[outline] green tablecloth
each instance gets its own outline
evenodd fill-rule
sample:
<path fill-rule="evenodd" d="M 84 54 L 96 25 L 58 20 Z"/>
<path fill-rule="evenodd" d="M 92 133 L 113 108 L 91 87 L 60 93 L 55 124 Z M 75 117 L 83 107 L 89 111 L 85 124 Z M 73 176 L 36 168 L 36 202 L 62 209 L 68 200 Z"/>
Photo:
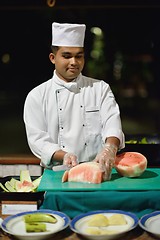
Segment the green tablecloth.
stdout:
<path fill-rule="evenodd" d="M 102 191 L 82 192 L 52 191 L 45 193 L 44 201 L 40 209 L 49 209 L 63 212 L 71 218 L 73 218 L 78 215 L 84 213 L 95 210 L 111 210 L 115 209 L 119 210 L 128 211 L 136 214 L 139 218 L 144 215 L 160 209 L 160 191 Z"/>

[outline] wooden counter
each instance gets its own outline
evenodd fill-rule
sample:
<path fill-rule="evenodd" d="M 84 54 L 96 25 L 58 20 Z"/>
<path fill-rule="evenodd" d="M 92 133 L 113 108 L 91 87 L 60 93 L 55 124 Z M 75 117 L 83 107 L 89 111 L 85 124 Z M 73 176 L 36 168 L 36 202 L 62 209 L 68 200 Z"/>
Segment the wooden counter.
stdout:
<path fill-rule="evenodd" d="M 153 236 L 152 236 L 138 227 L 137 228 L 129 232 L 124 236 L 120 238 L 117 239 L 119 240 L 149 240 L 153 240 L 157 239 Z M 71 231 L 70 229 L 67 229 L 63 231 L 54 235 L 54 240 L 80 240 L 85 239 L 81 236 L 79 236 Z M 12 240 L 15 238 L 11 238 L 7 236 L 1 231 L 0 232 L 0 239 L 3 240 Z M 53 240 L 53 237 L 49 239 L 49 240 Z"/>
<path fill-rule="evenodd" d="M 1 155 L 0 158 L 0 164 L 10 165 L 13 164 L 11 165 L 17 164 L 38 165 L 40 164 L 40 159 L 39 159 L 33 155 L 31 154 L 12 154 L 8 155 Z"/>

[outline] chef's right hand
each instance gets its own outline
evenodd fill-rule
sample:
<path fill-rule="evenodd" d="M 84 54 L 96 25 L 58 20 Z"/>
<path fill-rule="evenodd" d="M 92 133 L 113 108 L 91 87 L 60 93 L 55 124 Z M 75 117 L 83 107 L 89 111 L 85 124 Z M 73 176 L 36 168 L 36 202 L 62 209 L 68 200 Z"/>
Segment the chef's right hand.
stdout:
<path fill-rule="evenodd" d="M 63 158 L 63 165 L 67 165 L 69 167 L 73 167 L 77 165 L 78 165 L 78 163 L 77 156 L 75 154 L 71 153 L 66 153 Z"/>
<path fill-rule="evenodd" d="M 104 147 L 101 151 L 102 152 L 98 153 L 96 157 L 93 161 L 99 163 L 100 167 L 100 168 L 104 174 L 103 176 L 104 180 L 104 181 L 112 179 L 111 178 L 111 174 L 113 166 L 114 166 L 116 155 L 118 149 L 116 145 L 108 143 L 106 143 Z"/>

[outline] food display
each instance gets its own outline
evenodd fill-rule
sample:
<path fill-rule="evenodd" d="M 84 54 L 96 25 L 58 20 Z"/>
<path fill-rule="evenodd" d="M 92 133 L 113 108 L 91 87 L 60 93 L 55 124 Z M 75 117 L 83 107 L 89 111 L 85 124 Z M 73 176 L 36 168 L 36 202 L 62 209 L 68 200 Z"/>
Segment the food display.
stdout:
<path fill-rule="evenodd" d="M 134 229 L 138 224 L 138 218 L 133 214 L 132 213 L 119 210 L 97 210 L 99 211 L 94 211 L 79 215 L 72 219 L 70 226 L 71 230 L 83 236 L 88 239 L 100 240 L 104 240 L 115 239 L 119 238 L 132 229 Z"/>
<path fill-rule="evenodd" d="M 17 178 L 12 177 L 10 180 L 6 181 L 4 185 L 1 183 L 0 182 L 0 187 L 6 192 L 35 192 L 40 183 L 42 176 L 38 177 L 34 180 L 32 181 L 29 171 L 30 170 L 21 170 L 20 173 L 20 180 L 15 179 Z"/>
<path fill-rule="evenodd" d="M 48 209 L 41 209 L 43 210 L 29 211 L 23 212 L 10 216 L 6 217 L 3 221 L 1 225 L 3 231 L 10 235 L 12 239 L 27 240 L 36 240 L 55 239 L 54 235 L 68 227 L 70 222 L 70 218 L 65 214 L 63 212 L 50 210 Z"/>

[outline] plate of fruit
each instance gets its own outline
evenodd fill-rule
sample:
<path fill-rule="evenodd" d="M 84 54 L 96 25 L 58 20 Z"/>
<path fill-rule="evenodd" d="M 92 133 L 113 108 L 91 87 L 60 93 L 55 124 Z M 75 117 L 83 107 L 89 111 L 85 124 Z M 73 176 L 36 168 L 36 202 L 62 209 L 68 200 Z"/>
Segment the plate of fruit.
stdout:
<path fill-rule="evenodd" d="M 138 219 L 135 214 L 129 212 L 125 212 L 120 210 L 99 210 L 97 211 L 93 211 L 77 216 L 71 220 L 70 225 L 71 230 L 75 232 L 76 233 L 81 235 L 87 239 L 96 240 L 108 240 L 115 239 L 119 238 L 136 227 L 138 224 Z"/>
<path fill-rule="evenodd" d="M 1 225 L 3 231 L 12 236 L 16 237 L 17 239 L 24 240 L 32 239 L 33 240 L 40 240 L 48 238 L 57 233 L 63 230 L 68 227 L 70 222 L 70 218 L 65 214 L 61 212 L 57 211 L 47 210 L 43 209 L 41 210 L 31 211 L 18 213 L 18 214 L 10 216 L 4 219 Z"/>

